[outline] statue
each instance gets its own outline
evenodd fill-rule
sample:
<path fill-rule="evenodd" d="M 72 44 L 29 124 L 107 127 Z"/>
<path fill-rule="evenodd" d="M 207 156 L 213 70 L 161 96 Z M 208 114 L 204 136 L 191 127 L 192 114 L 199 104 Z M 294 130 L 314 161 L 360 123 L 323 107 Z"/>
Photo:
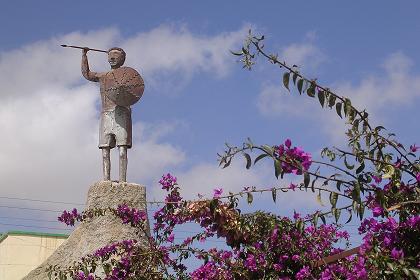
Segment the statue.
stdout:
<path fill-rule="evenodd" d="M 82 47 L 62 45 L 64 47 L 70 47 L 82 49 L 82 55 L 81 70 L 84 77 L 88 80 L 94 82 L 99 82 L 101 99 L 101 111 L 99 133 L 99 147 L 102 151 L 103 167 L 103 180 L 110 180 L 110 172 L 111 168 L 110 155 L 110 150 L 116 146 L 119 148 L 119 182 L 126 182 L 127 168 L 128 161 L 127 156 L 127 150 L 131 148 L 132 144 L 132 129 L 131 110 L 130 106 L 136 103 L 142 96 L 144 89 L 144 81 L 138 72 L 132 68 L 123 66 L 126 57 L 126 53 L 123 49 L 115 47 L 106 51 Z M 108 61 L 111 67 L 110 71 L 101 73 L 90 71 L 88 62 L 87 53 L 90 50 L 104 52 L 108 53 Z"/>

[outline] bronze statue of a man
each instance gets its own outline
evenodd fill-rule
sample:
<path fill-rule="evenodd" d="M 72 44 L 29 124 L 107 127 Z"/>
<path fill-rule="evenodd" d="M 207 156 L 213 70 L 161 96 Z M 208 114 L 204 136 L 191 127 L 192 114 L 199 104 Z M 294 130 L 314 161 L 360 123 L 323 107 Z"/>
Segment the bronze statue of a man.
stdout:
<path fill-rule="evenodd" d="M 111 167 L 110 156 L 110 150 L 116 146 L 119 148 L 119 182 L 126 182 L 127 170 L 127 149 L 131 148 L 132 144 L 132 129 L 131 110 L 130 106 L 137 102 L 143 94 L 144 88 L 144 83 L 139 73 L 135 70 L 129 67 L 122 67 L 125 61 L 126 55 L 125 50 L 115 47 L 108 50 L 108 61 L 111 67 L 111 71 L 100 73 L 90 71 L 88 62 L 87 53 L 90 49 L 83 47 L 81 69 L 83 75 L 88 81 L 99 82 L 102 108 L 100 117 L 99 138 L 99 147 L 102 151 L 103 165 L 103 180 L 110 180 L 110 171 Z"/>

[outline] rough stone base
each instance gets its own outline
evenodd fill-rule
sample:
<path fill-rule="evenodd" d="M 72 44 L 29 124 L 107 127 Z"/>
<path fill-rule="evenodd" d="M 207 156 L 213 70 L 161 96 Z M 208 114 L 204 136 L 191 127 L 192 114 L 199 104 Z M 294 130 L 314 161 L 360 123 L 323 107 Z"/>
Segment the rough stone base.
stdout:
<path fill-rule="evenodd" d="M 100 248 L 115 242 L 126 239 L 135 239 L 145 243 L 147 242 L 145 236 L 136 235 L 135 231 L 130 226 L 121 224 L 121 220 L 111 215 L 107 215 L 101 217 L 93 218 L 90 222 L 82 223 L 76 227 L 67 240 L 43 263 L 38 267 L 29 273 L 23 280 L 48 280 L 46 269 L 51 265 L 57 265 L 64 268 L 79 260 L 84 256 L 95 251 Z M 86 209 L 111 207 L 115 208 L 120 204 L 124 203 L 130 206 L 147 211 L 146 204 L 146 188 L 137 184 L 129 183 L 122 183 L 107 181 L 102 181 L 96 183 L 90 187 L 87 198 Z"/>

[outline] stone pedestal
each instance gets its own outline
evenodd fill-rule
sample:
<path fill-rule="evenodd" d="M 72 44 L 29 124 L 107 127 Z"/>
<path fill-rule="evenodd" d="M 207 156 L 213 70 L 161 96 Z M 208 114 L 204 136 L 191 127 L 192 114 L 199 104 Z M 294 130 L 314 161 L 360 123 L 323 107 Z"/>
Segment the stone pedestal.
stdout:
<path fill-rule="evenodd" d="M 51 265 L 57 265 L 64 268 L 81 259 L 81 257 L 94 252 L 98 249 L 112 243 L 126 239 L 136 239 L 143 243 L 147 243 L 146 237 L 137 235 L 132 227 L 128 225 L 123 225 L 120 219 L 110 214 L 100 217 L 95 217 L 91 221 L 82 223 L 78 225 L 66 241 L 42 264 L 27 275 L 23 280 L 48 280 L 46 269 Z M 96 183 L 90 187 L 87 198 L 86 209 L 111 207 L 115 208 L 120 204 L 124 203 L 130 206 L 147 211 L 146 204 L 146 188 L 140 185 L 131 183 L 122 183 L 107 181 L 102 181 Z"/>

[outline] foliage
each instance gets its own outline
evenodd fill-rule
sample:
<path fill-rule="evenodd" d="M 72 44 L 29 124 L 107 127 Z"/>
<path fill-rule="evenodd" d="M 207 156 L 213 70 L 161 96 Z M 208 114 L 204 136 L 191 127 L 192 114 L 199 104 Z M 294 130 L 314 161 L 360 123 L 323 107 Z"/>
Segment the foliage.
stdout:
<path fill-rule="evenodd" d="M 163 207 L 154 214 L 154 226 L 151 236 L 148 231 L 146 213 L 123 204 L 116 209 L 94 209 L 79 213 L 75 210 L 64 213 L 59 219 L 69 225 L 109 213 L 121 218 L 123 223 L 132 225 L 147 236 L 147 245 L 134 240 L 122 241 L 103 248 L 84 258 L 68 270 L 56 267 L 50 268 L 51 277 L 57 279 L 168 279 L 406 279 L 420 279 L 420 252 L 418 242 L 420 235 L 419 197 L 420 189 L 420 160 L 416 154 L 419 148 L 414 144 L 408 148 L 397 141 L 395 135 L 387 132 L 383 126 L 371 127 L 368 112 L 356 109 L 349 99 L 338 95 L 328 88 L 320 85 L 317 80 L 304 77 L 296 65 L 290 66 L 280 61 L 277 55 L 265 52 L 263 42 L 265 37 L 256 37 L 250 32 L 241 51 L 232 53 L 240 58 L 245 68 L 251 69 L 259 56 L 284 70 L 282 83 L 288 91 L 314 98 L 322 107 L 333 111 L 348 124 L 346 150 L 336 147 L 322 149 L 321 160 L 314 160 L 310 154 L 298 147 L 294 147 L 289 139 L 278 145 L 256 145 L 249 138 L 240 146 L 226 145 L 226 150 L 218 156 L 221 167 L 227 168 L 237 155 L 245 157 L 245 168 L 250 168 L 263 160 L 272 160 L 275 178 L 282 180 L 285 174 L 293 175 L 300 182 L 289 186 L 265 189 L 245 188 L 240 192 L 223 195 L 223 189 L 216 189 L 213 198 L 190 201 L 182 200 L 176 178 L 169 174 L 162 177 L 160 183 L 167 194 Z M 250 204 L 254 202 L 253 194 L 257 192 L 270 192 L 275 203 L 277 198 L 277 191 L 312 191 L 320 203 L 322 193 L 328 194 L 331 210 L 322 213 L 318 211 L 302 217 L 298 214 L 291 218 L 277 216 L 271 213 L 259 212 L 242 214 L 238 206 L 239 199 L 244 198 Z M 362 222 L 358 230 L 363 236 L 363 241 L 357 254 L 329 264 L 324 258 L 342 251 L 338 246 L 348 239 L 348 234 L 340 229 L 338 224 L 344 216 L 347 224 L 356 216 Z M 175 242 L 174 230 L 177 226 L 192 222 L 201 226 L 201 231 L 179 242 Z M 213 236 L 225 241 L 226 246 L 222 248 L 202 249 L 200 243 Z M 200 267 L 187 269 L 188 259 L 197 258 L 201 263 Z M 98 276 L 98 270 L 103 270 L 104 276 Z"/>

